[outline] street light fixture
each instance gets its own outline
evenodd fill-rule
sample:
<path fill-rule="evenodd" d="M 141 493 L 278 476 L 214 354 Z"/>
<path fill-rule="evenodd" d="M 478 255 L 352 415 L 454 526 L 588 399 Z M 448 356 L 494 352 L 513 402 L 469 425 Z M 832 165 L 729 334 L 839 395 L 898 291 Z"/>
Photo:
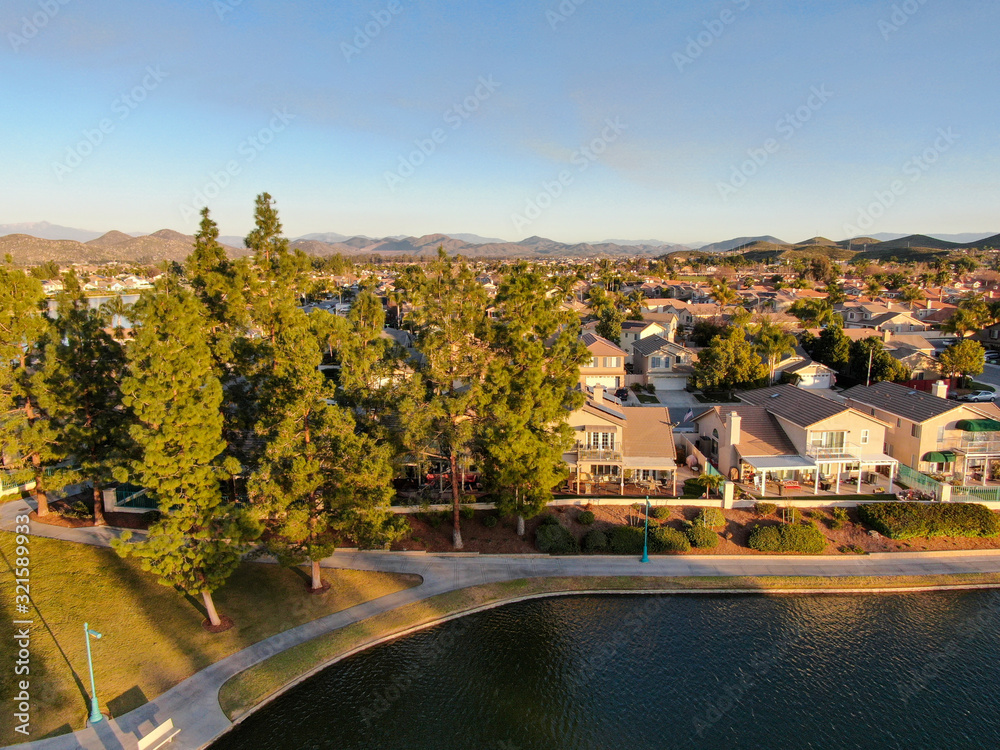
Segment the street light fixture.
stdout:
<path fill-rule="evenodd" d="M 645 499 L 645 518 L 644 541 L 643 555 L 641 561 L 642 563 L 646 563 L 650 562 L 648 554 L 648 523 L 650 507 L 648 494 Z"/>
<path fill-rule="evenodd" d="M 92 725 L 102 721 L 103 717 L 100 711 L 96 692 L 90 642 L 91 636 L 99 639 L 103 636 L 94 630 L 90 629 L 88 623 L 84 624 L 88 663 L 91 686 L 91 705 L 89 721 Z"/>

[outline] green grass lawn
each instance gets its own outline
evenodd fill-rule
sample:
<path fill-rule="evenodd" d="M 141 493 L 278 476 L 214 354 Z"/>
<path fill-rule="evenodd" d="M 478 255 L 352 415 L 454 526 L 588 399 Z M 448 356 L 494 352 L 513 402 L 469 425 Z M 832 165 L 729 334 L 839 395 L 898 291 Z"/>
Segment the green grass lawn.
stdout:
<path fill-rule="evenodd" d="M 15 536 L 0 531 L 0 583 L 5 594 L 0 601 L 0 662 L 12 671 L 15 658 L 13 619 L 31 619 L 31 656 L 32 740 L 83 728 L 86 717 L 85 689 L 90 692 L 82 627 L 85 621 L 105 636 L 93 643 L 97 692 L 103 710 L 117 716 L 135 708 L 212 663 L 266 637 L 314 619 L 420 583 L 417 576 L 324 569 L 324 576 L 332 589 L 321 597 L 307 594 L 305 572 L 263 563 L 245 563 L 215 597 L 217 610 L 235 621 L 235 628 L 220 634 L 209 634 L 200 626 L 205 617 L 200 601 L 158 584 L 155 577 L 142 571 L 134 560 L 122 560 L 113 550 L 31 536 L 30 582 L 33 607 L 27 616 L 13 612 Z M 0 682 L 0 702 L 9 709 L 15 691 L 10 672 Z M 8 715 L 0 725 L 0 745 L 26 740 L 14 732 Z"/>
<path fill-rule="evenodd" d="M 657 396 L 647 394 L 639 393 L 634 394 L 640 402 L 646 404 L 652 404 L 659 403 Z"/>
<path fill-rule="evenodd" d="M 850 589 L 861 590 L 903 588 L 922 586 L 1000 585 L 1000 574 L 964 574 L 958 575 L 879 577 L 581 577 L 520 579 L 512 581 L 471 587 L 443 594 L 395 609 L 319 637 L 280 653 L 236 675 L 223 685 L 219 697 L 221 708 L 232 719 L 236 719 L 286 685 L 324 663 L 375 640 L 435 621 L 445 616 L 473 610 L 484 605 L 506 601 L 523 596 L 559 592 L 624 590 L 637 591 L 648 590 L 665 591 L 686 589 L 741 590 Z"/>

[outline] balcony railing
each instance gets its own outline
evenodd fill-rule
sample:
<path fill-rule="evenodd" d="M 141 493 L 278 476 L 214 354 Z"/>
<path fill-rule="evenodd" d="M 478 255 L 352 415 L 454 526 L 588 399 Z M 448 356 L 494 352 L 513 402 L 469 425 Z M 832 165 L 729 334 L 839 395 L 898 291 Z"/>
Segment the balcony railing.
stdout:
<path fill-rule="evenodd" d="M 621 451 L 612 449 L 596 449 L 579 447 L 577 452 L 578 454 L 578 460 L 582 460 L 604 462 L 620 462 L 623 460 Z"/>
<path fill-rule="evenodd" d="M 1000 436 L 995 433 L 990 433 L 991 439 L 982 439 L 976 440 L 966 437 L 945 439 L 937 442 L 936 451 L 950 450 L 961 452 L 965 454 L 973 454 L 977 455 L 986 454 L 1000 454 Z"/>
<path fill-rule="evenodd" d="M 808 446 L 806 452 L 808 456 L 822 461 L 839 459 L 850 460 L 854 459 L 863 454 L 870 454 L 876 451 L 872 445 L 864 446 L 848 442 L 841 446 Z"/>

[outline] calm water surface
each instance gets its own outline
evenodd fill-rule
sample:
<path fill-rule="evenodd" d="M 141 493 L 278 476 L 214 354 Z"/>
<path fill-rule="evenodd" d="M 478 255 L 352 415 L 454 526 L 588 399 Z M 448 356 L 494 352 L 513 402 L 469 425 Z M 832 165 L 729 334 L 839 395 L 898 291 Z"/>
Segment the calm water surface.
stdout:
<path fill-rule="evenodd" d="M 909 750 L 951 748 L 1000 748 L 1000 591 L 889 596 L 759 597 L 572 597 L 525 602 L 478 614 L 369 650 L 333 666 L 268 705 L 214 745 L 213 750 L 427 749 L 476 748 L 507 750 L 718 748 L 897 748 Z"/>

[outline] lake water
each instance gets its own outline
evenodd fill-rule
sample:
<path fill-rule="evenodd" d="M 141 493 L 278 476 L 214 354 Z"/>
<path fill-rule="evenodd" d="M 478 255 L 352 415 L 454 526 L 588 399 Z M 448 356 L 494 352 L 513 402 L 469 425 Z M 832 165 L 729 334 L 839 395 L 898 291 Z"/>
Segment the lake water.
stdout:
<path fill-rule="evenodd" d="M 1000 747 L 1000 591 L 881 596 L 757 597 L 571 597 L 525 602 L 474 615 L 369 650 L 328 668 L 271 703 L 212 746 L 213 750 L 434 749 L 482 748 L 500 750 L 722 748 L 898 748 L 907 750 Z"/>
<path fill-rule="evenodd" d="M 105 296 L 91 296 L 87 298 L 88 304 L 91 309 L 96 310 L 114 297 L 107 295 Z M 126 317 L 116 315 L 112 317 L 111 325 L 126 328 L 132 328 L 132 323 Z M 140 295 L 133 293 L 124 293 L 119 295 L 126 305 L 132 305 L 139 299 Z M 58 300 L 54 298 L 49 298 L 48 303 L 49 314 L 52 318 L 57 317 Z"/>

